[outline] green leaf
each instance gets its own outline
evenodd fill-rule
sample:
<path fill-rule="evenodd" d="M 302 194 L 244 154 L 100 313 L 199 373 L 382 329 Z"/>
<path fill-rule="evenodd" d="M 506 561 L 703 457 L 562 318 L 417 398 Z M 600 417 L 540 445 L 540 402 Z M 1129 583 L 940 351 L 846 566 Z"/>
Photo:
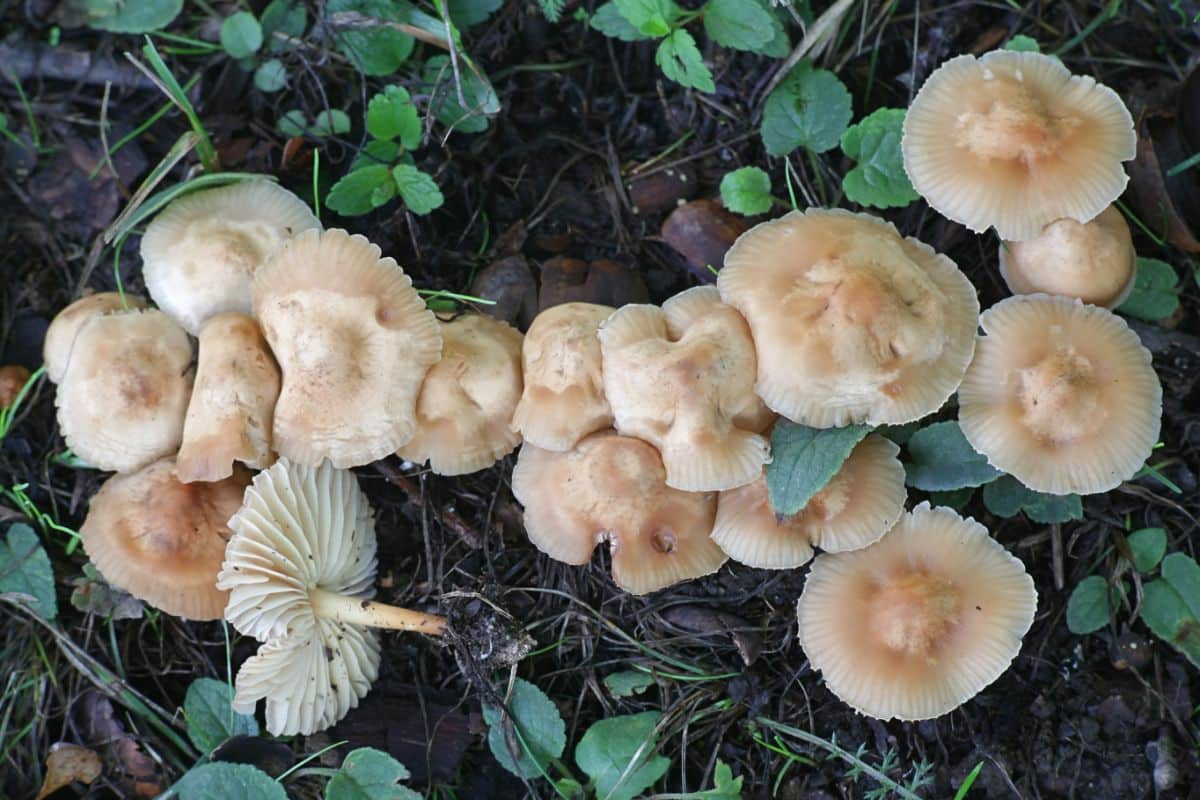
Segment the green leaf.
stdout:
<path fill-rule="evenodd" d="M 929 493 L 931 505 L 948 507 L 961 512 L 973 497 L 976 487 L 966 487 L 958 489 L 943 491 L 933 491 Z"/>
<path fill-rule="evenodd" d="M 614 0 L 614 4 L 625 20 L 641 33 L 654 38 L 662 37 L 671 32 L 671 22 L 678 16 L 678 7 L 670 0 Z"/>
<path fill-rule="evenodd" d="M 843 177 L 843 185 L 847 198 L 861 205 L 880 208 L 903 207 L 917 199 L 919 195 L 913 188 L 904 169 L 900 146 L 905 109 L 881 108 L 846 130 L 841 137 L 841 146 L 844 153 L 859 163 Z"/>
<path fill-rule="evenodd" d="M 1093 575 L 1085 578 L 1075 587 L 1068 600 L 1066 620 L 1070 631 L 1078 635 L 1088 634 L 1098 630 L 1108 624 L 1112 611 L 1112 605 L 1108 583 L 1102 576 Z"/>
<path fill-rule="evenodd" d="M 286 70 L 282 62 L 277 59 L 271 59 L 262 63 L 256 70 L 254 76 L 254 84 L 261 92 L 272 93 L 278 91 L 286 85 Z"/>
<path fill-rule="evenodd" d="M 304 112 L 298 109 L 291 109 L 283 114 L 277 122 L 277 127 L 283 135 L 290 137 L 299 137 L 304 135 L 308 128 L 308 121 Z"/>
<path fill-rule="evenodd" d="M 852 116 L 851 95 L 840 80 L 831 72 L 814 69 L 808 61 L 802 61 L 793 68 L 786 78 L 771 94 L 766 101 L 761 133 L 765 147 L 771 155 L 782 156 L 801 146 L 819 154 L 837 145 Z"/>
<path fill-rule="evenodd" d="M 769 0 L 745 0 L 765 10 L 770 14 L 771 38 L 757 52 L 768 57 L 781 59 L 787 57 L 793 49 L 785 25 L 785 16 L 787 12 L 781 7 L 774 6 Z"/>
<path fill-rule="evenodd" d="M 390 166 L 386 165 L 374 165 L 356 169 L 344 176 L 333 185 L 325 199 L 326 206 L 339 214 L 346 216 L 358 216 L 368 213 L 378 206 L 374 200 L 385 195 L 376 192 L 383 186 L 395 186 Z"/>
<path fill-rule="evenodd" d="M 1009 518 L 1022 511 L 1034 521 L 1043 524 L 1082 519 L 1082 501 L 1078 495 L 1059 496 L 1042 493 L 1028 488 L 1010 475 L 1002 475 L 983 487 L 983 502 L 990 512 L 998 516 Z"/>
<path fill-rule="evenodd" d="M 349 132 L 351 128 L 350 118 L 345 112 L 338 109 L 330 109 L 319 112 L 314 120 L 311 131 L 316 136 L 324 137 L 344 134 Z"/>
<path fill-rule="evenodd" d="M 766 466 L 765 477 L 772 506 L 777 514 L 789 516 L 799 512 L 837 473 L 854 448 L 870 431 L 869 427 L 860 425 L 825 429 L 812 428 L 781 418 L 775 425 L 771 438 L 772 462 Z"/>
<path fill-rule="evenodd" d="M 591 17 L 589 24 L 592 28 L 611 38 L 615 38 L 626 42 L 651 39 L 655 37 L 644 34 L 624 17 L 615 3 L 610 1 L 599 6 Z"/>
<path fill-rule="evenodd" d="M 349 59 L 356 68 L 367 75 L 383 76 L 392 74 L 408 59 L 414 49 L 415 41 L 411 36 L 388 26 L 378 24 L 360 27 L 356 20 L 354 27 L 342 27 L 337 29 L 335 40 L 338 50 Z M 338 14 L 357 15 L 378 22 L 406 22 L 404 5 L 390 0 L 327 0 L 326 13 L 330 16 Z"/>
<path fill-rule="evenodd" d="M 1003 49 L 1011 51 L 1024 52 L 1040 52 L 1040 46 L 1034 38 L 1021 34 L 1013 37 L 1005 44 Z"/>
<path fill-rule="evenodd" d="M 1190 557 L 1182 553 L 1173 553 L 1163 558 L 1161 570 L 1162 577 L 1166 580 L 1176 589 L 1194 617 L 1200 619 L 1200 566 Z"/>
<path fill-rule="evenodd" d="M 966 440 L 957 421 L 946 421 L 932 424 L 914 433 L 906 444 L 912 461 L 906 465 L 906 484 L 925 491 L 945 491 L 982 485 L 998 478 L 1002 473 L 989 465 L 985 457 L 974 450 Z"/>
<path fill-rule="evenodd" d="M 353 750 L 347 755 L 336 774 L 331 777 L 325 788 L 325 800 L 421 800 L 421 795 L 409 788 L 397 784 L 412 777 L 406 767 L 388 754 L 374 748 L 364 747 Z"/>
<path fill-rule="evenodd" d="M 1172 315 L 1179 307 L 1179 297 L 1178 276 L 1171 265 L 1158 259 L 1138 257 L 1137 262 L 1137 270 L 1134 287 L 1128 297 L 1116 310 L 1122 314 L 1146 321 L 1157 321 Z"/>
<path fill-rule="evenodd" d="M 307 12 L 301 0 L 272 0 L 262 12 L 261 19 L 264 40 L 268 51 L 275 53 L 284 52 L 295 46 L 285 39 L 275 36 L 276 33 L 295 39 L 302 37 L 307 26 Z"/>
<path fill-rule="evenodd" d="M 566 729 L 562 717 L 554 703 L 533 683 L 517 678 L 508 705 L 514 726 L 519 735 L 509 739 L 502 721 L 504 716 L 501 708 L 485 705 L 483 709 L 484 720 L 489 725 L 488 742 L 492 754 L 503 767 L 519 777 L 530 778 L 541 776 L 548 768 L 551 761 L 562 757 L 566 744 Z M 521 755 L 514 761 L 510 740 Z"/>
<path fill-rule="evenodd" d="M 1042 524 L 1060 523 L 1075 520 L 1083 519 L 1082 499 L 1079 495 L 1073 494 L 1058 496 L 1045 493 L 1035 492 L 1035 499 L 1023 507 L 1024 512 L 1032 521 Z"/>
<path fill-rule="evenodd" d="M 418 215 L 426 215 L 443 204 L 444 198 L 432 176 L 409 164 L 401 164 L 393 168 L 392 173 L 399 192 L 409 210 Z"/>
<path fill-rule="evenodd" d="M 43 619 L 52 620 L 57 617 L 57 601 L 55 592 L 53 572 L 49 558 L 37 534 L 28 525 L 17 523 L 9 527 L 5 541 L 0 542 L 0 593 L 20 593 L 34 598 L 29 607 Z"/>
<path fill-rule="evenodd" d="M 261 48 L 263 41 L 263 32 L 260 24 L 251 12 L 241 11 L 226 18 L 222 23 L 220 29 L 220 42 L 227 53 L 235 59 L 242 59 L 254 54 Z"/>
<path fill-rule="evenodd" d="M 1134 565 L 1139 572 L 1146 573 L 1154 569 L 1164 557 L 1167 545 L 1167 536 L 1165 530 L 1161 528 L 1145 528 L 1134 532 L 1128 535 L 1127 539 L 1133 558 Z"/>
<path fill-rule="evenodd" d="M 489 16 L 503 5 L 503 0 L 445 0 L 448 13 L 454 25 L 461 29 L 465 29 L 484 22 Z"/>
<path fill-rule="evenodd" d="M 387 87 L 372 98 L 368 106 L 366 122 L 368 133 L 379 140 L 389 140 L 398 138 L 406 149 L 415 149 L 419 146 L 421 137 L 421 123 L 418 111 L 409 94 L 404 88 L 393 85 Z"/>
<path fill-rule="evenodd" d="M 612 800 L 631 800 L 659 780 L 670 766 L 670 760 L 656 754 L 657 746 L 654 730 L 661 716 L 660 712 L 649 711 L 638 714 L 622 716 L 601 720 L 593 724 L 581 738 L 575 750 L 575 759 L 578 765 L 594 781 L 597 797 Z M 628 769 L 628 774 L 622 782 L 621 777 Z"/>
<path fill-rule="evenodd" d="M 608 674 L 603 680 L 604 685 L 614 697 L 625 698 L 642 693 L 654 683 L 654 679 L 650 674 L 637 670 L 629 670 Z"/>
<path fill-rule="evenodd" d="M 352 163 L 349 172 L 357 171 L 369 166 L 381 165 L 391 168 L 400 156 L 401 150 L 399 143 L 394 141 L 378 140 L 371 140 L 363 148 Z"/>
<path fill-rule="evenodd" d="M 704 26 L 709 37 L 722 46 L 759 53 L 771 42 L 776 33 L 773 25 L 774 17 L 766 8 L 748 0 L 710 0 L 704 8 Z"/>
<path fill-rule="evenodd" d="M 179 800 L 289 800 L 282 786 L 264 772 L 251 765 L 225 762 L 215 762 L 196 767 L 187 772 L 172 788 Z"/>
<path fill-rule="evenodd" d="M 571 778 L 561 778 L 553 783 L 559 794 L 567 800 L 584 800 L 586 793 L 584 787 L 577 781 Z"/>
<path fill-rule="evenodd" d="M 462 94 L 467 106 L 460 102 L 448 56 L 441 55 L 428 58 L 422 71 L 426 90 L 433 95 L 432 109 L 437 119 L 449 128 L 468 133 L 479 133 L 487 129 L 490 115 L 498 113 L 500 109 L 499 99 L 489 81 L 469 69 L 460 70 L 462 81 Z"/>
<path fill-rule="evenodd" d="M 742 794 L 743 777 L 739 776 L 735 778 L 729 765 L 718 759 L 714 774 L 714 788 L 706 790 L 693 792 L 681 796 L 680 800 L 741 800 Z"/>
<path fill-rule="evenodd" d="M 694 39 L 685 29 L 675 29 L 667 38 L 662 40 L 656 52 L 656 62 L 662 70 L 665 76 L 684 86 L 710 93 L 715 92 L 715 86 L 711 73 L 705 64 Z"/>
<path fill-rule="evenodd" d="M 769 175 L 760 168 L 751 166 L 737 169 L 726 174 L 719 185 L 722 203 L 731 211 L 745 215 L 753 215 L 765 213 L 772 207 L 773 202 Z"/>
<path fill-rule="evenodd" d="M 1143 588 L 1144 595 L 1140 613 L 1141 618 L 1155 635 L 1183 653 L 1196 667 L 1200 667 L 1200 620 L 1189 608 L 1183 596 L 1173 584 L 1164 578 L 1146 583 Z"/>
<path fill-rule="evenodd" d="M 193 744 L 203 753 L 209 753 L 232 736 L 241 735 L 257 736 L 260 730 L 254 717 L 234 712 L 232 708 L 233 691 L 227 683 L 210 678 L 198 678 L 189 685 L 184 702 L 184 713 L 187 724 L 187 733 Z"/>
<path fill-rule="evenodd" d="M 84 7 L 87 13 L 89 27 L 114 33 L 137 34 L 151 32 L 165 28 L 176 18 L 183 8 L 183 0 L 126 0 L 122 2 L 96 2 L 96 0 L 84 0 Z"/>

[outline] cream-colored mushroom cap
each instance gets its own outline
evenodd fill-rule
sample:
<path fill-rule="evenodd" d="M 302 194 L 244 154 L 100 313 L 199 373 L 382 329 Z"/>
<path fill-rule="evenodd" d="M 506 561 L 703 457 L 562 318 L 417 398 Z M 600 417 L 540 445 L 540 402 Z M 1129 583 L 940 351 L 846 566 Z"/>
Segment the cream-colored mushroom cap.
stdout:
<path fill-rule="evenodd" d="M 45 334 L 43 346 L 43 361 L 47 376 L 52 383 L 60 383 L 65 372 L 74 340 L 83 324 L 94 316 L 125 310 L 138 310 L 146 308 L 148 304 L 144 298 L 126 294 L 124 305 L 118 292 L 99 292 L 76 300 L 58 313 L 52 321 Z"/>
<path fill-rule="evenodd" d="M 58 422 L 65 440 L 78 457 L 97 469 L 129 473 L 178 450 L 193 380 L 193 347 L 186 333 L 159 310 L 122 312 L 92 317 L 81 327 L 72 346 L 71 356 L 56 396 Z"/>
<path fill-rule="evenodd" d="M 754 393 L 756 366 L 754 347 L 746 322 L 735 309 L 722 303 L 716 286 L 692 288 L 669 299 L 661 309 L 650 305 L 626 305 L 614 313 L 598 331 L 604 359 L 604 385 L 618 432 L 655 444 L 661 453 L 668 485 L 686 491 L 717 491 L 747 484 L 761 474 L 762 467 L 770 458 L 768 440 L 759 434 L 774 417 Z"/>
<path fill-rule="evenodd" d="M 860 551 L 820 555 L 814 561 L 798 604 L 799 640 L 814 670 L 820 671 L 829 690 L 860 713 L 881 719 L 921 720 L 940 716 L 961 705 L 999 677 L 1015 658 L 1034 617 L 1038 595 L 1022 563 L 996 542 L 982 525 L 947 508 L 931 508 L 926 501 L 902 518 L 881 540 Z"/>
<path fill-rule="evenodd" d="M 522 391 L 521 334 L 506 323 L 482 314 L 467 314 L 439 325 L 443 344 L 441 360 L 430 368 L 421 386 L 416 408 L 417 426 L 413 438 L 396 452 L 400 457 L 418 463 L 429 462 L 432 472 L 443 475 L 458 475 L 485 469 L 512 451 L 521 441 L 521 437 L 510 429 L 510 423 Z"/>
<path fill-rule="evenodd" d="M 976 58 L 967 54 L 948 60 L 927 79 L 906 112 L 901 146 L 905 169 L 916 191 L 937 211 L 979 233 L 993 226 L 1002 239 L 1016 241 L 1035 237 L 1045 225 L 1064 217 L 1087 223 L 1121 194 L 1128 180 L 1121 162 L 1133 159 L 1137 144 L 1132 119 L 1120 97 L 1111 89 L 1086 76 L 1074 76 L 1057 58 L 1039 53 L 1000 50 Z"/>
<path fill-rule="evenodd" d="M 170 614 L 197 620 L 220 619 L 228 594 L 215 585 L 230 533 L 228 521 L 241 505 L 243 493 L 251 478 L 247 471 L 239 468 L 229 478 L 213 483 L 181 483 L 176 475 L 174 458 L 163 458 L 134 473 L 110 477 L 92 498 L 80 534 L 85 551 L 108 582 Z"/>
<path fill-rule="evenodd" d="M 512 429 L 522 435 L 525 441 L 544 449 L 559 451 L 569 450 L 586 435 L 612 427 L 612 412 L 604 392 L 601 348 L 597 334 L 600 324 L 616 310 L 611 306 L 574 302 L 551 307 L 537 315 L 524 338 L 522 359 L 523 363 L 524 389 L 512 419 Z"/>
<path fill-rule="evenodd" d="M 966 440 L 992 464 L 1036 491 L 1054 494 L 1088 494 L 1108 491 L 1134 475 L 1150 455 L 1159 435 L 1162 391 L 1148 352 L 1123 320 L 1109 311 L 1068 298 L 1037 294 L 1011 297 L 996 304 L 981 316 L 982 335 L 975 357 L 959 391 L 959 420 Z"/>
<path fill-rule="evenodd" d="M 148 291 L 159 307 L 193 335 L 198 334 L 203 321 L 217 313 L 231 311 L 250 313 L 250 284 L 255 273 L 282 244 L 301 231 L 321 228 L 320 223 L 302 199 L 276 184 L 265 180 L 251 180 L 193 192 L 173 201 L 151 221 L 141 242 L 144 280 Z"/>
<path fill-rule="evenodd" d="M 897 457 L 900 448 L 881 435 L 871 434 L 856 446 L 835 476 L 798 513 L 780 520 L 771 505 L 764 476 L 741 488 L 720 492 L 712 539 L 735 561 L 758 568 L 783 569 L 798 567 L 812 558 L 814 546 L 833 553 L 861 549 L 881 538 L 902 515 L 906 498 L 904 469 Z"/>
<path fill-rule="evenodd" d="M 279 455 L 313 466 L 328 458 L 338 467 L 360 466 L 393 453 L 415 435 L 415 401 L 428 368 L 441 357 L 441 340 L 437 322 L 394 259 L 381 257 L 379 248 L 362 237 L 337 229 L 322 233 L 307 230 L 290 240 L 256 275 L 252 288 L 254 310 L 283 374 L 283 384 L 274 415 L 273 443 Z"/>
<path fill-rule="evenodd" d="M 714 493 L 688 493 L 669 487 L 659 453 L 646 442 L 607 431 L 588 436 L 569 452 L 548 451 L 526 443 L 520 451 L 512 480 L 513 494 L 525 506 L 524 523 L 531 542 L 540 550 L 560 562 L 579 565 L 588 563 L 597 544 L 608 541 L 611 550 L 613 578 L 617 585 L 634 594 L 642 594 L 715 572 L 728 558 L 710 538 L 716 505 Z"/>
<path fill-rule="evenodd" d="M 209 318 L 201 328 L 196 378 L 184 425 L 182 444 L 177 459 L 177 471 L 182 481 L 213 481 L 231 475 L 235 460 L 258 470 L 269 466 L 273 459 L 270 440 L 274 407 L 280 391 L 280 372 L 254 318 L 235 312 L 226 312 Z"/>
<path fill-rule="evenodd" d="M 1037 237 L 1023 241 L 1002 243 L 999 249 L 1000 272 L 1008 288 L 1015 294 L 1043 293 L 1076 298 L 1090 304 L 1114 308 L 1126 299 L 1134 286 L 1136 275 L 1136 257 L 1128 224 L 1119 210 L 1111 205 L 1090 221 L 1083 224 L 1067 217 L 1048 224 Z"/>
<path fill-rule="evenodd" d="M 723 300 L 743 313 L 753 334 L 758 363 L 757 392 L 771 409 L 800 424 L 825 428 L 855 423 L 896 424 L 913 421 L 937 410 L 956 389 L 972 356 L 979 309 L 974 287 L 950 259 L 914 238 L 902 238 L 892 225 L 874 216 L 838 210 L 808 209 L 756 226 L 742 235 L 728 252 L 717 282 Z"/>

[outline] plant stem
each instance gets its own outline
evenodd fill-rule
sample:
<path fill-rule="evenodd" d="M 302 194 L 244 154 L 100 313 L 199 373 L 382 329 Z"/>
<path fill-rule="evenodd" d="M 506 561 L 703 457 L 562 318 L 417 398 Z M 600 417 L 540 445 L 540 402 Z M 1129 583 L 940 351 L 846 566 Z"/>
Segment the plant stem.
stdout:
<path fill-rule="evenodd" d="M 444 617 L 334 593 L 318 588 L 309 591 L 309 599 L 314 612 L 319 617 L 372 627 L 397 630 L 414 631 L 431 635 L 442 635 L 447 622 Z"/>

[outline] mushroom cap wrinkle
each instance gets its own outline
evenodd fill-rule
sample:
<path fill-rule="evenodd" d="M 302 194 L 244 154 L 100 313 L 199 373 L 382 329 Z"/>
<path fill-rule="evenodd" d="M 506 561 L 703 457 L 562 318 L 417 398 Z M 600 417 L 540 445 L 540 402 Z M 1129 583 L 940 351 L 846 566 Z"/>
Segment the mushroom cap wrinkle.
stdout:
<path fill-rule="evenodd" d="M 45 334 L 43 346 L 43 361 L 48 379 L 55 384 L 60 383 L 66 370 L 74 340 L 83 324 L 95 316 L 126 310 L 138 310 L 146 308 L 148 304 L 144 298 L 126 294 L 124 305 L 118 292 L 99 292 L 81 298 L 68 305 L 55 316 Z"/>
<path fill-rule="evenodd" d="M 854 424 L 897 424 L 913 421 L 937 410 L 956 389 L 972 356 L 979 306 L 973 285 L 951 260 L 915 238 L 902 238 L 893 225 L 879 218 L 837 209 L 809 209 L 755 226 L 740 237 L 727 254 L 717 282 L 722 299 L 742 313 L 752 332 L 757 358 L 757 392 L 769 408 L 794 421 L 823 428 Z"/>

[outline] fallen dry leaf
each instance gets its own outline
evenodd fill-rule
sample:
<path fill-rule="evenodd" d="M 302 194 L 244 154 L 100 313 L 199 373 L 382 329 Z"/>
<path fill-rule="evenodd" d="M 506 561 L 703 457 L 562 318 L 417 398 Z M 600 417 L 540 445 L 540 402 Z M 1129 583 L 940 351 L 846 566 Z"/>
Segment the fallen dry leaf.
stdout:
<path fill-rule="evenodd" d="M 43 783 L 35 800 L 40 800 L 76 781 L 89 785 L 99 777 L 102 766 L 100 758 L 93 750 L 79 745 L 59 742 L 53 745 L 46 759 L 46 773 Z"/>

